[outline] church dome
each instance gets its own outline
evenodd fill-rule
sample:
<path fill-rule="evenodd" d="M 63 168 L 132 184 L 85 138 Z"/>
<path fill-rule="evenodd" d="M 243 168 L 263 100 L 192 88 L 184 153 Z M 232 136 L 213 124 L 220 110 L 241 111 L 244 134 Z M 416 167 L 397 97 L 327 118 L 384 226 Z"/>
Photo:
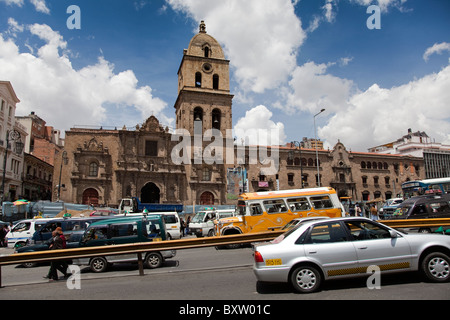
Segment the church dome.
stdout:
<path fill-rule="evenodd" d="M 192 38 L 190 42 L 189 46 L 187 50 L 187 55 L 217 59 L 225 59 L 223 51 L 220 45 L 216 39 L 206 33 L 206 24 L 202 20 L 199 29 L 199 33 Z"/>

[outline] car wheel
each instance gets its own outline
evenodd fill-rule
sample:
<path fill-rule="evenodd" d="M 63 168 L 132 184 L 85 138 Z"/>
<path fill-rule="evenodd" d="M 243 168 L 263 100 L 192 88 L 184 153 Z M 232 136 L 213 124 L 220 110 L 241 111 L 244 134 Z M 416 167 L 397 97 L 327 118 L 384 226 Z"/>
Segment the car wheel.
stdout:
<path fill-rule="evenodd" d="M 163 258 L 162 258 L 161 254 L 154 252 L 147 254 L 145 261 L 146 266 L 149 268 L 157 268 L 161 266 L 163 262 Z"/>
<path fill-rule="evenodd" d="M 442 253 L 438 252 L 433 252 L 426 256 L 422 263 L 422 270 L 428 279 L 434 282 L 446 282 L 450 280 L 450 258 L 446 255 Z"/>
<path fill-rule="evenodd" d="M 91 271 L 98 273 L 103 272 L 107 269 L 108 264 L 105 258 L 101 257 L 96 257 L 90 260 L 90 267 Z"/>
<path fill-rule="evenodd" d="M 32 262 L 25 262 L 27 263 L 23 263 L 22 266 L 26 268 L 30 268 L 35 267 L 39 264 L 38 263 Z"/>
<path fill-rule="evenodd" d="M 315 267 L 309 266 L 300 266 L 293 271 L 290 279 L 293 286 L 295 290 L 301 293 L 310 293 L 315 292 L 321 287 L 322 277 L 319 271 Z"/>

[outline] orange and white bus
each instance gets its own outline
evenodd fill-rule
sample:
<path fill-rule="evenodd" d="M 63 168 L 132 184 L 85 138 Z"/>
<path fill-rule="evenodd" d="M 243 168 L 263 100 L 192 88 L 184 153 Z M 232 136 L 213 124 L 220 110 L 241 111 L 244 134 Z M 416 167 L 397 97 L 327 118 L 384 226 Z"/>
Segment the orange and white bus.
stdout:
<path fill-rule="evenodd" d="M 345 210 L 339 199 L 335 190 L 330 187 L 300 189 L 276 191 L 246 193 L 239 195 L 237 212 L 235 217 L 226 218 L 216 221 L 216 235 L 224 235 L 248 233 L 268 231 L 282 227 L 295 218 L 320 216 L 335 217 L 341 217 L 345 216 Z"/>

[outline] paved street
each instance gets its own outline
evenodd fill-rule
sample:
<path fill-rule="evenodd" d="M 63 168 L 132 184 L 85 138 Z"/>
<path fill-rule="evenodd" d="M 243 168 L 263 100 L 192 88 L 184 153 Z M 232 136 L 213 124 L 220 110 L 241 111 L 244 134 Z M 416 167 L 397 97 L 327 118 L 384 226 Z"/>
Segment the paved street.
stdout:
<path fill-rule="evenodd" d="M 95 274 L 83 268 L 79 291 L 78 289 L 69 290 L 64 280 L 51 283 L 41 278 L 48 270 L 48 265 L 29 269 L 15 266 L 2 267 L 2 279 L 4 287 L 0 289 L 0 299 L 90 299 L 135 300 L 144 299 L 155 300 L 194 300 L 198 301 L 211 300 L 284 300 L 288 299 L 309 300 L 326 299 L 339 300 L 343 299 L 350 300 L 360 299 L 367 300 L 412 300 L 419 299 L 446 300 L 450 299 L 450 284 L 432 284 L 424 282 L 420 276 L 414 273 L 388 276 L 382 277 L 381 290 L 369 290 L 366 286 L 366 279 L 329 281 L 321 292 L 305 295 L 294 293 L 288 284 L 258 284 L 252 270 L 251 248 L 231 250 L 217 250 L 211 248 L 179 250 L 176 258 L 168 262 L 161 268 L 153 270 L 145 269 L 145 276 L 139 276 L 137 267 L 132 265 L 115 266 L 103 274 Z"/>

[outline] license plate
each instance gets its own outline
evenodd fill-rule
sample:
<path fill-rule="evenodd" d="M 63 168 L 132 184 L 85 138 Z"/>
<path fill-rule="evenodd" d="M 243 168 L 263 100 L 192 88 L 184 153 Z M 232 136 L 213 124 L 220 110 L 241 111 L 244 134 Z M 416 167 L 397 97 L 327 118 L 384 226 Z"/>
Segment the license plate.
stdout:
<path fill-rule="evenodd" d="M 280 265 L 282 264 L 282 260 L 280 259 L 267 259 L 266 261 L 265 259 L 265 264 L 268 266 L 276 265 Z"/>

